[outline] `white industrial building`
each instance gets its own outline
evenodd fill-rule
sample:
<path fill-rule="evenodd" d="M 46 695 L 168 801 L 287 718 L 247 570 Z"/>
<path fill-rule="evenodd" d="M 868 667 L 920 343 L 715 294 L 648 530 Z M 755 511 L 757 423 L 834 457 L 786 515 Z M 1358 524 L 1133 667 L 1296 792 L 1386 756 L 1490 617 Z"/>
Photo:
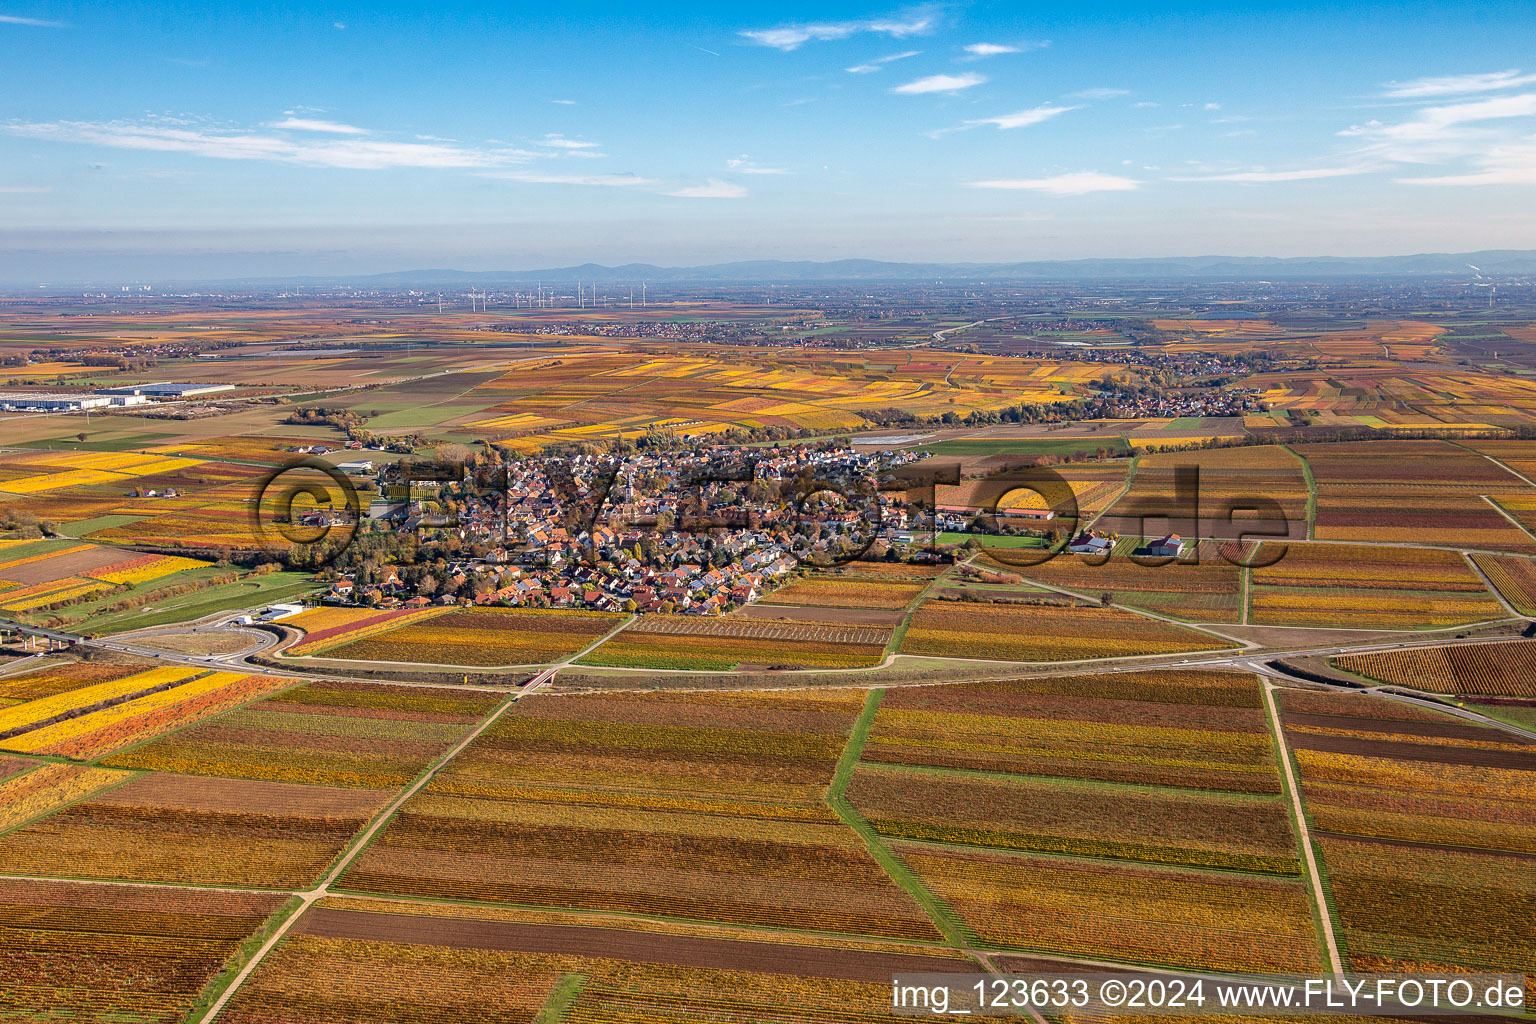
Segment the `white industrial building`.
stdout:
<path fill-rule="evenodd" d="M 102 407 L 112 404 L 111 396 L 87 393 L 35 392 L 0 392 L 0 410 L 9 411 L 76 411 Z"/>

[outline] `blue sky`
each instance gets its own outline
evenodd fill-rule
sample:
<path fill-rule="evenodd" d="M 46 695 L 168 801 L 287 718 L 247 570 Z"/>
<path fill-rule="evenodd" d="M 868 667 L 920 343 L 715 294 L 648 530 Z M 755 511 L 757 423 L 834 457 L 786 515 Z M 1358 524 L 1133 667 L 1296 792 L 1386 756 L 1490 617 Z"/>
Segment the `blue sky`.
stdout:
<path fill-rule="evenodd" d="M 483 269 L 640 260 L 668 264 L 756 258 L 980 260 L 1198 254 L 1370 254 L 1531 246 L 1536 226 L 1536 3 L 1135 4 L 1087 3 L 818 4 L 342 5 L 56 3 L 0 0 L 0 266 L 8 279 L 69 275 L 361 271 L 443 266 Z"/>

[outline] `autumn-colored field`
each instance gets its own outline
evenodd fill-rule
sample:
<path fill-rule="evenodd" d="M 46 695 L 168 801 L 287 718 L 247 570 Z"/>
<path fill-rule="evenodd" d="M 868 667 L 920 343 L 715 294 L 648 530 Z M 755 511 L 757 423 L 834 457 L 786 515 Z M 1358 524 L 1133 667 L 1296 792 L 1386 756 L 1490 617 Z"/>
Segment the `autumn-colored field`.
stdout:
<path fill-rule="evenodd" d="M 1321 963 L 1306 889 L 1300 882 L 1071 859 L 898 846 L 901 858 L 987 942 L 1030 951 L 1222 971 L 1301 972 L 1320 969 Z"/>
<path fill-rule="evenodd" d="M 1242 553 L 1210 541 L 1193 546 L 1184 558 L 1172 561 L 1135 556 L 1139 541 L 1126 538 L 1117 543 L 1109 559 L 1063 554 L 1041 564 L 1014 570 L 1030 579 L 1067 589 L 1096 599 L 1108 592 L 1115 602 L 1146 608 L 1161 614 L 1201 622 L 1238 622 L 1240 618 L 1240 570 L 1234 562 L 1241 561 Z M 984 556 L 982 561 L 1010 570 L 1005 553 L 995 553 L 995 557 Z"/>
<path fill-rule="evenodd" d="M 581 659 L 584 664 L 687 670 L 728 670 L 743 665 L 821 668 L 849 668 L 875 665 L 882 659 L 892 631 L 884 627 L 738 617 L 722 618 L 648 615 L 640 618 Z"/>
<path fill-rule="evenodd" d="M 1506 851 L 1536 856 L 1536 742 L 1434 711 L 1413 717 L 1402 716 L 1391 701 L 1345 694 L 1307 694 L 1303 700 L 1286 691 L 1282 717 L 1299 771 L 1307 807 L 1316 831 L 1402 843 Z"/>
<path fill-rule="evenodd" d="M 325 907 L 306 922 L 255 973 L 224 1012 L 237 1024 L 276 1024 L 299 1012 L 308 1020 L 343 1020 L 365 1024 L 406 1021 L 416 1024 L 520 1024 L 557 1018 L 575 1024 L 660 1024 L 682 1021 L 872 1024 L 889 1019 L 890 975 L 904 971 L 964 970 L 973 962 L 943 956 L 853 951 L 829 939 L 827 946 L 784 941 L 767 933 L 698 936 L 691 934 L 635 931 L 617 922 L 585 927 L 512 923 L 468 917 L 432 920 L 360 910 L 339 913 Z"/>
<path fill-rule="evenodd" d="M 814 574 L 774 591 L 763 599 L 762 603 L 772 605 L 801 605 L 840 608 L 903 609 L 922 592 L 926 584 L 919 582 L 897 582 L 858 577 L 844 578 Z"/>
<path fill-rule="evenodd" d="M 109 757 L 105 762 L 114 767 L 332 786 L 382 789 L 403 786 L 496 706 L 501 695 L 465 690 L 347 682 L 313 683 L 286 691 L 207 722 Z"/>
<path fill-rule="evenodd" d="M 1246 674 L 1169 670 L 1081 677 L 1070 676 L 945 687 L 890 688 L 881 701 L 862 757 L 865 762 L 1260 793 L 1280 792 L 1278 771 L 1256 680 Z"/>
<path fill-rule="evenodd" d="M 411 617 L 401 624 L 323 649 L 326 657 L 353 660 L 477 666 L 495 666 L 545 663 L 576 653 L 623 622 L 622 615 L 580 611 L 485 608 L 452 610 L 425 618 Z"/>
<path fill-rule="evenodd" d="M 713 799 L 757 798 L 804 802 L 821 799 L 864 699 L 861 692 L 842 690 L 799 690 L 770 693 L 647 693 L 573 695 L 554 700 L 524 700 L 483 734 L 433 785 L 445 791 L 468 794 L 474 779 L 489 779 L 497 786 L 552 787 L 578 776 L 593 788 L 634 790 Z"/>
<path fill-rule="evenodd" d="M 383 805 L 388 793 L 154 773 L 139 777 L 0 837 L 0 874 L 142 880 L 215 885 L 299 888 L 312 883 L 357 829 Z"/>
<path fill-rule="evenodd" d="M 170 681 L 174 684 L 109 706 L 29 730 L 0 743 L 8 749 L 82 759 L 99 758 L 115 750 L 138 743 L 216 715 L 293 683 L 290 679 L 259 674 L 211 673 L 199 677 Z"/>
<path fill-rule="evenodd" d="M 1530 495 L 1532 488 L 1518 477 L 1475 452 L 1446 441 L 1383 441 L 1376 441 L 1292 446 L 1308 463 L 1317 485 L 1316 538 L 1327 540 L 1438 544 L 1529 553 L 1536 548 L 1528 535 L 1507 520 L 1484 496 Z"/>
<path fill-rule="evenodd" d="M 1536 641 L 1514 640 L 1502 643 L 1421 648 L 1338 656 L 1334 661 L 1340 668 L 1384 682 L 1433 692 L 1483 695 L 1536 697 Z"/>
<path fill-rule="evenodd" d="M 1251 622 L 1259 624 L 1394 629 L 1431 628 L 1502 618 L 1508 615 L 1461 553 L 1440 549 L 1359 545 L 1289 543 L 1281 560 L 1252 572 Z M 1271 545 L 1260 547 L 1260 559 Z"/>
<path fill-rule="evenodd" d="M 1495 854 L 1327 837 L 1319 840 L 1334 904 L 1348 949 L 1350 967 L 1362 972 L 1431 971 L 1536 973 L 1536 947 L 1529 942 L 1530 907 L 1536 902 L 1536 874 L 1528 870 L 1530 859 Z"/>
<path fill-rule="evenodd" d="M 285 901 L 283 896 L 256 893 L 200 892 L 183 889 L 110 887 L 54 882 L 0 881 L 0 986 L 0 1017 L 19 1020 L 131 1021 L 158 1024 L 175 1024 L 184 1018 L 198 994 L 252 932 Z"/>
<path fill-rule="evenodd" d="M 1484 554 L 1479 553 L 1469 556 L 1479 569 L 1486 575 L 1506 601 L 1522 615 L 1536 617 L 1536 559 Z"/>
<path fill-rule="evenodd" d="M 860 767 L 848 791 L 848 798 L 877 832 L 892 839 L 1014 850 L 1036 851 L 1292 875 L 1301 873 L 1287 807 L 1280 801 L 1189 792 L 1158 792 L 1043 779 L 968 777 L 932 772 Z"/>
<path fill-rule="evenodd" d="M 1057 661 L 1105 657 L 1151 655 L 1220 648 L 1234 645 L 1219 638 L 1116 609 L 991 603 L 928 601 L 916 611 L 902 644 L 902 654 L 1022 661 Z"/>
<path fill-rule="evenodd" d="M 724 922 L 927 939 L 936 933 L 916 905 L 883 873 L 854 834 L 820 800 L 863 699 L 859 694 L 814 695 L 637 695 L 624 698 L 576 696 L 521 704 L 480 737 L 446 772 L 409 803 L 341 880 L 349 890 L 627 912 Z M 587 781 L 579 791 L 567 787 L 577 776 Z"/>

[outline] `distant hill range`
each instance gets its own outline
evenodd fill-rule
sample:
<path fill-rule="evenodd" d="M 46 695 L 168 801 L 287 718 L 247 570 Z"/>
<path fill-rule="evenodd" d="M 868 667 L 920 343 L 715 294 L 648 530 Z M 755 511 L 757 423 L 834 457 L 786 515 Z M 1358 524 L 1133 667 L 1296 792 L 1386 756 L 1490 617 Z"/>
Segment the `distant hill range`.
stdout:
<path fill-rule="evenodd" d="M 467 271 L 428 269 L 377 274 L 288 279 L 305 285 L 344 284 L 377 288 L 518 286 L 575 282 L 620 285 L 642 282 L 747 284 L 837 282 L 1029 281 L 1104 280 L 1298 281 L 1347 278 L 1440 277 L 1475 279 L 1479 272 L 1486 277 L 1536 276 L 1536 250 L 1492 250 L 1458 254 L 1439 253 L 1380 257 L 1236 257 L 1220 256 L 1036 261 L 1001 263 L 908 263 L 855 259 L 824 262 L 760 260 L 682 267 L 662 267 L 649 264 L 603 265 L 593 264 L 523 271 Z"/>

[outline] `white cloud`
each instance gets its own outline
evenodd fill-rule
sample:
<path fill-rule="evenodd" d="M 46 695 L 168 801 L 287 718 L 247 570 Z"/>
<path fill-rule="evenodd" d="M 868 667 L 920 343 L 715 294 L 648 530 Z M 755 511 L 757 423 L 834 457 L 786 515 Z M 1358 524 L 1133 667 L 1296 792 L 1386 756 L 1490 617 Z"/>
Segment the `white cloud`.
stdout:
<path fill-rule="evenodd" d="M 931 14 L 917 14 L 904 19 L 876 19 L 836 22 L 794 24 L 759 30 L 748 30 L 738 33 L 743 37 L 757 44 L 791 52 L 807 42 L 837 40 L 863 33 L 883 34 L 894 38 L 904 38 L 929 32 L 938 20 Z"/>
<path fill-rule="evenodd" d="M 1396 178 L 1397 183 L 1427 186 L 1536 185 L 1536 137 L 1519 142 L 1495 147 L 1477 159 L 1480 170 L 1458 174 L 1424 177 Z"/>
<path fill-rule="evenodd" d="M 651 186 L 658 183 L 653 180 L 629 174 L 569 175 L 546 173 L 509 171 L 505 172 L 487 172 L 480 176 L 489 178 L 527 183 L 569 185 L 595 187 L 630 187 Z"/>
<path fill-rule="evenodd" d="M 870 62 L 845 68 L 848 73 L 857 74 L 865 74 L 881 71 L 883 66 L 889 63 L 914 57 L 919 55 L 922 51 L 907 51 L 879 58 Z"/>
<path fill-rule="evenodd" d="M 1068 94 L 1069 98 L 1089 100 L 1105 100 L 1130 95 L 1130 90 L 1118 88 L 1096 87 L 1082 90 Z"/>
<path fill-rule="evenodd" d="M 1377 168 L 1357 166 L 1304 169 L 1281 171 L 1252 171 L 1223 173 L 1186 177 L 1174 177 L 1169 180 L 1189 182 L 1272 183 L 1323 179 L 1358 175 L 1372 172 Z"/>
<path fill-rule="evenodd" d="M 1036 125 L 1067 112 L 1081 108 L 1074 106 L 1056 106 L 1049 104 L 1042 104 L 1037 107 L 999 116 L 970 120 L 964 123 L 969 126 L 995 125 L 998 129 L 1011 129 Z"/>
<path fill-rule="evenodd" d="M 673 197 L 723 199 L 746 198 L 749 193 L 745 187 L 716 179 L 710 179 L 706 184 L 687 187 L 665 193 Z"/>
<path fill-rule="evenodd" d="M 1207 111 L 1219 111 L 1222 105 L 1218 102 L 1205 102 L 1202 108 Z"/>
<path fill-rule="evenodd" d="M 333 22 L 333 27 L 338 30 L 345 30 L 347 27 L 345 23 L 338 21 Z"/>
<path fill-rule="evenodd" d="M 0 15 L 0 24 L 7 24 L 30 27 L 53 28 L 67 28 L 67 24 L 62 22 L 42 19 L 38 19 L 18 16 Z"/>
<path fill-rule="evenodd" d="M 278 129 L 349 135 L 363 135 L 368 134 L 367 130 L 351 125 L 315 119 L 289 117 L 282 121 L 273 123 L 269 126 Z"/>
<path fill-rule="evenodd" d="M 13 123 L 0 127 L 7 134 L 43 140 L 159 152 L 181 152 L 214 159 L 265 160 L 345 169 L 380 169 L 398 167 L 437 168 L 483 168 L 524 161 L 531 155 L 515 150 L 487 150 L 437 143 L 384 141 L 357 138 L 319 139 L 243 130 L 205 128 L 173 122 L 65 122 Z"/>
<path fill-rule="evenodd" d="M 1352 126 L 1337 134 L 1362 141 L 1361 157 L 1400 163 L 1429 163 L 1485 155 L 1494 146 L 1511 143 L 1511 129 L 1507 126 L 1487 123 L 1536 116 L 1536 93 L 1523 93 L 1447 105 L 1419 108 L 1409 120 L 1395 123 L 1374 121 Z"/>
<path fill-rule="evenodd" d="M 549 148 L 573 151 L 588 150 L 600 148 L 600 144 L 595 142 L 567 139 L 561 135 L 552 133 L 545 136 L 543 140 L 539 141 L 538 145 Z"/>
<path fill-rule="evenodd" d="M 1084 171 L 1031 179 L 998 179 L 968 182 L 970 188 L 1037 191 L 1056 196 L 1075 196 L 1108 191 L 1130 191 L 1138 189 L 1141 182 L 1134 179 L 1092 171 Z"/>
<path fill-rule="evenodd" d="M 548 102 L 558 105 L 577 105 L 577 101 L 569 99 L 553 99 Z"/>
<path fill-rule="evenodd" d="M 739 157 L 727 160 L 726 164 L 729 169 L 737 173 L 760 175 L 783 175 L 789 173 L 786 169 L 760 166 L 744 154 Z"/>
<path fill-rule="evenodd" d="M 890 91 L 900 94 L 921 94 L 955 92 L 981 84 L 988 80 L 985 76 L 973 73 L 958 74 L 938 74 L 929 76 L 895 87 Z"/>
<path fill-rule="evenodd" d="M 977 58 L 1022 52 L 1019 47 L 1000 44 L 982 42 L 965 46 L 964 51 Z"/>
<path fill-rule="evenodd" d="M 1420 78 L 1404 82 L 1392 82 L 1385 85 L 1383 95 L 1390 98 L 1423 98 L 1502 90 L 1536 83 L 1536 74 L 1523 74 L 1516 69 L 1496 72 Z"/>
<path fill-rule="evenodd" d="M 36 194 L 47 193 L 53 191 L 52 186 L 6 186 L 0 185 L 0 194 Z"/>

